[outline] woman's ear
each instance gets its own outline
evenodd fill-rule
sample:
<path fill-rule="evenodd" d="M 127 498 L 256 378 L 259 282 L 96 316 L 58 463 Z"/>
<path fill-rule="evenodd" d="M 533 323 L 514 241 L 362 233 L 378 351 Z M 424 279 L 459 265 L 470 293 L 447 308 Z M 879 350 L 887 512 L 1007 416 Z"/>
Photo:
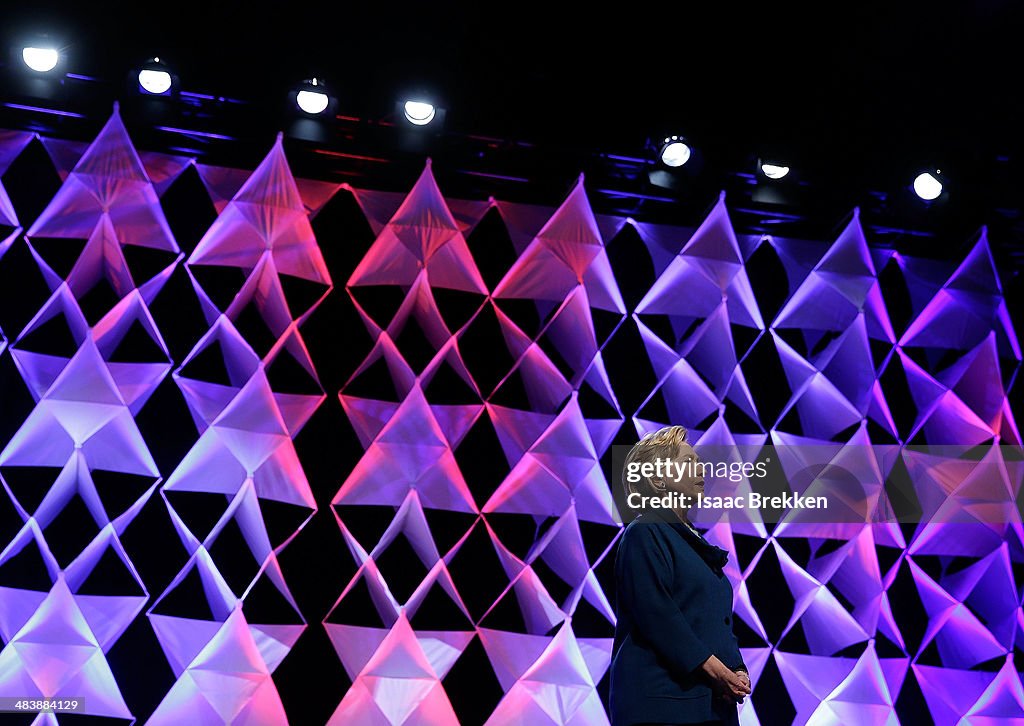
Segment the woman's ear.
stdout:
<path fill-rule="evenodd" d="M 658 491 L 665 491 L 667 486 L 665 480 L 661 478 L 651 478 L 649 480 L 653 488 Z"/>

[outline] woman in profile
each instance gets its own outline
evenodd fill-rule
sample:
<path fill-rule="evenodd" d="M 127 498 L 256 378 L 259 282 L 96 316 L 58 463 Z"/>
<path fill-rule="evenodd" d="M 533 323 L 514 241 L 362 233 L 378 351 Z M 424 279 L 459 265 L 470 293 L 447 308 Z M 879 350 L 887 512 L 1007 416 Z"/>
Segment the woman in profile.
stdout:
<path fill-rule="evenodd" d="M 751 691 L 749 678 L 732 629 L 732 587 L 723 570 L 729 553 L 709 543 L 690 522 L 681 496 L 675 499 L 681 504 L 674 509 L 646 507 L 625 529 L 618 546 L 615 567 L 617 621 L 615 629 L 610 681 L 611 722 L 615 726 L 646 724 L 738 724 L 738 705 Z M 688 442 L 686 428 L 673 426 L 645 435 L 628 453 L 622 475 L 625 493 L 658 498 L 674 493 L 695 499 L 704 489 L 704 480 L 695 464 L 700 460 Z M 626 471 L 660 459 L 685 465 L 680 473 L 674 466 L 667 476 L 637 477 L 640 481 L 630 482 Z"/>

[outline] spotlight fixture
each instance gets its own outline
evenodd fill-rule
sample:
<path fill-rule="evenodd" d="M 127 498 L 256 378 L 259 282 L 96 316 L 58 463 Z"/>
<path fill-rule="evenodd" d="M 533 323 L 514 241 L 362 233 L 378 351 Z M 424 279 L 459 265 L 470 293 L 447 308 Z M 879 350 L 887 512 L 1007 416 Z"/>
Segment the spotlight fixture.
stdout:
<path fill-rule="evenodd" d="M 154 57 L 145 63 L 140 69 L 138 75 L 138 82 L 140 91 L 152 95 L 168 95 L 175 81 L 167 65 L 158 57 Z"/>
<path fill-rule="evenodd" d="M 405 139 L 405 143 L 411 144 L 418 149 L 428 136 L 435 136 L 443 131 L 445 123 L 446 109 L 440 105 L 432 91 L 421 88 L 408 88 L 401 91 L 395 102 L 393 119 Z"/>
<path fill-rule="evenodd" d="M 322 82 L 315 77 L 309 81 L 305 82 L 296 93 L 296 105 L 305 113 L 311 115 L 318 115 L 324 112 L 330 103 L 330 99 Z"/>
<path fill-rule="evenodd" d="M 771 180 L 779 180 L 787 176 L 790 172 L 790 166 L 766 162 L 760 162 L 760 171 L 765 177 Z"/>
<path fill-rule="evenodd" d="M 406 100 L 403 105 L 403 111 L 405 119 L 410 123 L 417 126 L 425 126 L 431 123 L 434 119 L 436 115 L 436 110 L 433 104 L 420 100 Z"/>
<path fill-rule="evenodd" d="M 60 59 L 60 55 L 57 49 L 49 47 L 25 46 L 22 51 L 22 59 L 28 68 L 38 73 L 47 73 L 53 70 L 57 65 Z"/>
<path fill-rule="evenodd" d="M 777 155 L 771 151 L 766 151 L 764 156 L 757 156 L 753 171 L 753 186 L 749 191 L 751 201 L 767 208 L 798 208 L 805 203 L 806 189 L 802 189 L 803 186 L 799 168 L 795 169 L 785 162 L 785 155 Z"/>
<path fill-rule="evenodd" d="M 923 172 L 916 177 L 913 182 L 913 188 L 916 195 L 921 199 L 925 201 L 932 201 L 939 197 L 943 190 L 943 186 L 936 175 L 940 174 L 938 169 L 933 174 L 929 172 Z"/>
<path fill-rule="evenodd" d="M 683 166 L 689 161 L 692 153 L 691 149 L 680 136 L 669 136 L 663 142 L 660 151 L 659 157 L 662 163 L 667 167 L 676 168 Z"/>

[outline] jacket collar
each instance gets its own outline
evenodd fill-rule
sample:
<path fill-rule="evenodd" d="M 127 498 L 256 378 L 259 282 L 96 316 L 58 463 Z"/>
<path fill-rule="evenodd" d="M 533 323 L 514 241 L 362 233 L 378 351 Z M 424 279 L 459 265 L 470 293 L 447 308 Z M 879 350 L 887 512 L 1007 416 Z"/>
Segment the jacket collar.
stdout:
<path fill-rule="evenodd" d="M 649 523 L 664 523 L 673 527 L 694 549 L 711 568 L 718 570 L 723 569 L 728 560 L 728 551 L 712 544 L 681 522 L 671 509 L 651 508 L 643 512 L 639 517 L 642 521 L 645 520 Z"/>

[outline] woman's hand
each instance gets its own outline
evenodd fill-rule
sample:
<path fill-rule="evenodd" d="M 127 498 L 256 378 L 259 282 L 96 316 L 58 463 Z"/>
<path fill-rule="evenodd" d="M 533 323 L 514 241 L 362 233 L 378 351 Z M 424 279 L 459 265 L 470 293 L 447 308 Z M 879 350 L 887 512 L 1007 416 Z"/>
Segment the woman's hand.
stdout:
<path fill-rule="evenodd" d="M 741 703 L 744 697 L 750 694 L 751 690 L 749 678 L 745 672 L 738 673 L 731 670 L 715 656 L 711 655 L 701 666 L 703 671 L 709 676 L 715 689 L 724 696 Z"/>
<path fill-rule="evenodd" d="M 749 694 L 751 686 L 749 675 L 746 670 L 739 670 L 735 672 L 744 682 L 748 689 Z"/>

